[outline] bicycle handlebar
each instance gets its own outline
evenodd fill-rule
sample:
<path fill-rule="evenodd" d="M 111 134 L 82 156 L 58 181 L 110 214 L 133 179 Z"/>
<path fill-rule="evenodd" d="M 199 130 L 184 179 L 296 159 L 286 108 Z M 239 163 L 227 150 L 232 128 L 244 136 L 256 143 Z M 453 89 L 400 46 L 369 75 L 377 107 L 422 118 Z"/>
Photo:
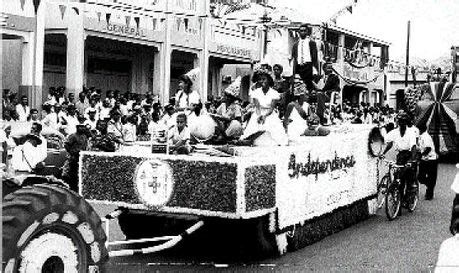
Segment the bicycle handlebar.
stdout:
<path fill-rule="evenodd" d="M 408 166 L 409 163 L 404 165 L 400 165 L 398 164 L 394 161 L 388 160 L 386 159 L 382 159 L 382 161 L 389 165 L 393 167 L 400 168 L 405 168 L 403 167 Z"/>

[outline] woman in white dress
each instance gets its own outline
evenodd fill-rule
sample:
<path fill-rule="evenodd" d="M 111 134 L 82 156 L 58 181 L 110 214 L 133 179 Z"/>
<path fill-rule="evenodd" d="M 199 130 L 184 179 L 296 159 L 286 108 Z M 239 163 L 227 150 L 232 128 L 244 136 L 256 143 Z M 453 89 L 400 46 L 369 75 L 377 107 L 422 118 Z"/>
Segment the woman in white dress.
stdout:
<path fill-rule="evenodd" d="M 279 93 L 272 88 L 274 82 L 272 76 L 267 72 L 261 71 L 256 74 L 262 86 L 251 92 L 251 100 L 255 108 L 255 109 L 240 140 L 254 140 L 263 135 L 269 135 L 272 141 L 277 145 L 288 145 L 288 138 L 281 122 L 275 109 L 277 102 L 280 98 Z"/>

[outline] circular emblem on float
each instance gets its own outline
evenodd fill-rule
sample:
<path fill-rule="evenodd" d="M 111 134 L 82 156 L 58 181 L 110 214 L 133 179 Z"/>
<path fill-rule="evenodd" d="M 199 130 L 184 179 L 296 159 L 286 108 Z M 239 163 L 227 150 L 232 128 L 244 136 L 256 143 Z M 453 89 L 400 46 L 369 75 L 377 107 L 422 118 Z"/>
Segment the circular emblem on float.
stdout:
<path fill-rule="evenodd" d="M 168 164 L 157 160 L 145 160 L 139 164 L 135 173 L 134 180 L 138 194 L 138 195 L 143 203 L 148 206 L 159 207 L 163 206 L 170 200 L 173 190 L 174 183 L 173 181 L 172 170 Z"/>

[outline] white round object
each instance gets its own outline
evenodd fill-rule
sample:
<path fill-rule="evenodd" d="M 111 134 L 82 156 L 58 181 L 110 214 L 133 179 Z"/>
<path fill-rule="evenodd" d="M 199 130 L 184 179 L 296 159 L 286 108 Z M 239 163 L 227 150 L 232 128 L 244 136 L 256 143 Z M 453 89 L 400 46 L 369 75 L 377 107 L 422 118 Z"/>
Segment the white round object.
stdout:
<path fill-rule="evenodd" d="M 267 132 L 265 132 L 254 140 L 253 145 L 256 146 L 266 147 L 269 146 L 278 146 L 278 145 L 272 137 L 270 133 L 270 132 L 265 131 Z"/>
<path fill-rule="evenodd" d="M 172 170 L 168 164 L 158 160 L 146 160 L 140 163 L 134 175 L 134 180 L 139 198 L 145 205 L 153 207 L 160 207 L 165 205 L 171 198 L 174 186 Z"/>
<path fill-rule="evenodd" d="M 215 133 L 215 129 L 217 125 L 213 118 L 211 116 L 207 115 L 201 115 L 197 117 L 196 117 L 190 127 L 191 135 L 193 136 L 197 139 L 203 141 L 210 139 Z"/>
<path fill-rule="evenodd" d="M 19 265 L 19 272 L 29 273 L 42 272 L 42 268 L 46 261 L 52 257 L 60 259 L 64 267 L 64 272 L 74 273 L 78 272 L 78 251 L 77 247 L 70 238 L 61 234 L 50 232 L 42 234 L 38 237 L 33 239 L 25 248 L 20 257 L 21 261 Z"/>

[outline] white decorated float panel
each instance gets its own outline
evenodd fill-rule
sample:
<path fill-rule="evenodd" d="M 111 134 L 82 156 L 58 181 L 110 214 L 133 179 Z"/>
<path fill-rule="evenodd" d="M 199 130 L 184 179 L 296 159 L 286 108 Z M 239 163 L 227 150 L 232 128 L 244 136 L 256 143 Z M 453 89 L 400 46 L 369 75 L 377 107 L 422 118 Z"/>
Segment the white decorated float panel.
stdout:
<path fill-rule="evenodd" d="M 118 153 L 90 152 L 83 152 L 80 158 L 80 194 L 93 202 L 116 204 L 130 208 L 231 218 L 251 218 L 277 211 L 278 227 L 280 229 L 304 222 L 362 200 L 373 199 L 376 193 L 377 171 L 376 160 L 370 157 L 367 151 L 368 127 L 358 126 L 338 129 L 325 137 L 304 137 L 286 147 L 234 147 L 234 157 L 220 157 L 200 155 L 166 155 L 142 153 L 132 150 Z"/>

